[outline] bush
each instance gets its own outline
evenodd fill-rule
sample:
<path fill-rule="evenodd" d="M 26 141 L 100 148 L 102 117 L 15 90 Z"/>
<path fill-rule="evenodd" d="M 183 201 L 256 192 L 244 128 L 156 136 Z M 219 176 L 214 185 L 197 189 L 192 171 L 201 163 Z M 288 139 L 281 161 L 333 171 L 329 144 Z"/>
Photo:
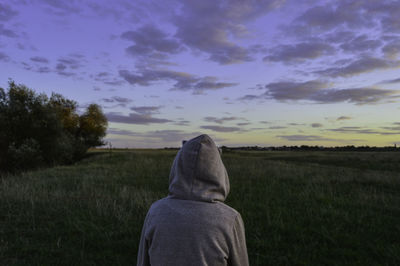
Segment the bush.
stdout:
<path fill-rule="evenodd" d="M 77 113 L 77 103 L 58 94 L 52 94 L 50 98 L 43 94 L 37 94 L 32 90 L 23 85 L 17 85 L 10 80 L 8 90 L 0 89 L 0 171 L 7 171 L 24 170 L 46 165 L 71 163 L 83 157 L 89 148 L 105 144 L 102 140 L 107 128 L 107 121 L 100 107 L 95 104 L 90 105 L 82 116 Z"/>

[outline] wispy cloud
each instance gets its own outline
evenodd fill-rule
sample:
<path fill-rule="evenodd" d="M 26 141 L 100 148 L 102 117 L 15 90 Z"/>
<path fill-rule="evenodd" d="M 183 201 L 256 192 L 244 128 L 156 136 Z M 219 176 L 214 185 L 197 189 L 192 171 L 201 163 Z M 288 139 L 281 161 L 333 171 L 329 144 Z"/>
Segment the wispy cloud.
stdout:
<path fill-rule="evenodd" d="M 290 141 L 337 141 L 336 139 L 328 138 L 320 136 L 314 135 L 278 135 L 276 137 Z"/>
<path fill-rule="evenodd" d="M 174 81 L 175 83 L 171 89 L 172 90 L 191 91 L 195 94 L 201 94 L 205 91 L 210 90 L 216 90 L 237 85 L 237 83 L 219 82 L 217 78 L 213 76 L 199 77 L 185 72 L 181 72 L 164 69 L 158 69 L 140 68 L 133 72 L 126 70 L 120 70 L 119 72 L 120 76 L 128 82 L 133 85 L 149 86 L 158 81 Z"/>
<path fill-rule="evenodd" d="M 352 119 L 352 117 L 346 116 L 341 116 L 337 118 L 336 121 L 341 121 L 348 120 Z"/>
<path fill-rule="evenodd" d="M 170 122 L 174 122 L 172 120 L 152 117 L 152 116 L 147 114 L 143 114 L 131 113 L 127 115 L 123 115 L 119 113 L 111 112 L 112 113 L 107 113 L 106 116 L 109 122 L 123 123 L 130 124 L 142 124 L 140 125 L 157 124 Z"/>
<path fill-rule="evenodd" d="M 398 92 L 395 90 L 372 88 L 357 88 L 341 89 L 329 88 L 332 84 L 316 80 L 301 82 L 278 82 L 265 85 L 266 91 L 260 95 L 246 95 L 238 100 L 253 100 L 262 98 L 267 99 L 272 99 L 284 102 L 287 101 L 309 101 L 319 103 L 332 103 L 347 102 L 360 105 L 365 104 L 373 104 L 385 101 L 386 100 L 393 100 L 394 97 L 398 97 Z"/>
<path fill-rule="evenodd" d="M 160 113 L 159 110 L 163 107 L 161 106 L 134 106 L 130 108 L 131 110 L 141 114 L 145 114 L 149 115 L 152 114 L 156 114 Z"/>
<path fill-rule="evenodd" d="M 202 129 L 207 129 L 218 132 L 236 132 L 241 131 L 241 128 L 237 127 L 228 127 L 224 126 L 208 125 L 204 125 L 206 126 L 201 126 Z"/>

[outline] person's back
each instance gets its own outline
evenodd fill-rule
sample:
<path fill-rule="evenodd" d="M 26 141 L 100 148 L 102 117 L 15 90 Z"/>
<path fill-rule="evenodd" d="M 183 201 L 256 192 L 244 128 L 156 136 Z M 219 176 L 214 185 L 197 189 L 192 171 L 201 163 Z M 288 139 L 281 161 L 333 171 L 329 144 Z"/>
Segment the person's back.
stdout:
<path fill-rule="evenodd" d="M 185 265 L 248 265 L 248 261 L 243 222 L 241 216 L 237 211 L 223 203 L 229 191 L 229 180 L 225 169 L 216 146 L 210 137 L 206 135 L 202 135 L 185 143 L 177 155 L 173 164 L 169 180 L 169 196 L 154 203 L 147 214 L 142 231 L 138 255 L 137 265 L 161 265 L 166 266 L 171 265 L 176 266 Z"/>

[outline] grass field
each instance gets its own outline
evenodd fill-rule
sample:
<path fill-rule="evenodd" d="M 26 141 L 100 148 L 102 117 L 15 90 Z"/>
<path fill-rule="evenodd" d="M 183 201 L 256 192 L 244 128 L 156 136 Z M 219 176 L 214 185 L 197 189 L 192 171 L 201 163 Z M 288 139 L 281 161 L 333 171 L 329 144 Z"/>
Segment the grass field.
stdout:
<path fill-rule="evenodd" d="M 400 153 L 299 152 L 227 152 L 222 156 L 230 177 L 231 192 L 226 203 L 241 212 L 245 224 L 250 265 L 400 265 Z M 132 150 L 109 153 L 92 151 L 91 156 L 72 166 L 63 166 L 15 175 L 2 176 L 0 180 L 0 265 L 134 265 L 143 220 L 151 203 L 167 195 L 169 170 L 176 151 L 156 150 Z"/>

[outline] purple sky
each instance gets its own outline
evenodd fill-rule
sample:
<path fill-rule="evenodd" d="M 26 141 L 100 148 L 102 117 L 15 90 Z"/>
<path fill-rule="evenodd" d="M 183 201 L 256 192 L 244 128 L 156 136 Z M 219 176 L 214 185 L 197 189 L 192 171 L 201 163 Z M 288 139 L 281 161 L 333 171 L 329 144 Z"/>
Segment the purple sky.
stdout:
<path fill-rule="evenodd" d="M 290 145 L 392 145 L 400 142 L 399 96 L 400 74 L 400 1 L 371 0 L 339 1 L 278 0 L 274 1 L 239 0 L 221 1 L 209 0 L 117 1 L 11 0 L 0 0 L 0 87 L 6 88 L 9 77 L 40 92 L 49 94 L 54 91 L 78 102 L 81 108 L 93 102 L 101 105 L 109 120 L 108 139 L 114 147 L 152 147 L 179 146 L 182 139 L 187 139 L 202 133 L 210 134 L 221 145 L 252 145 L 267 146 Z"/>

